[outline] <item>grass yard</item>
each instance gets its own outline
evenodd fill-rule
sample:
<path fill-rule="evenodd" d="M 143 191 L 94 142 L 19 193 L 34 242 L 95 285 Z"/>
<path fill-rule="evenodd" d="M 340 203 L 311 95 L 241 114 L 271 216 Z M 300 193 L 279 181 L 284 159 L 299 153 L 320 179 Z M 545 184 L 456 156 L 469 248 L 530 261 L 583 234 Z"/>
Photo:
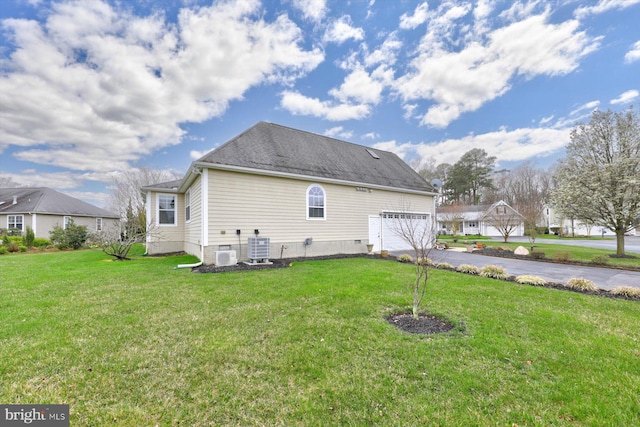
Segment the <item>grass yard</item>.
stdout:
<path fill-rule="evenodd" d="M 194 261 L 192 257 L 141 258 L 128 262 L 112 262 L 99 251 L 80 251 L 0 257 L 0 379 L 0 403 L 69 403 L 72 426 L 236 425 L 531 426 L 640 426 L 640 304 L 462 275 L 433 269 L 428 298 L 428 311 L 445 316 L 467 331 L 430 337 L 405 334 L 386 323 L 385 315 L 409 308 L 412 265 L 368 258 L 300 262 L 287 269 L 200 275 L 172 268 L 177 264 Z"/>

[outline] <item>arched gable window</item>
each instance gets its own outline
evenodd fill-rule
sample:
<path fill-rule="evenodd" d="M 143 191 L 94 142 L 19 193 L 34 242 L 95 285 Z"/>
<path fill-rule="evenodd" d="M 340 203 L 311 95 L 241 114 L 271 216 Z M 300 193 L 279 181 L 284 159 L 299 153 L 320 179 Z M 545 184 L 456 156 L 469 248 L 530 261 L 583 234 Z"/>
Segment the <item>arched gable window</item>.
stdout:
<path fill-rule="evenodd" d="M 314 184 L 309 186 L 307 190 L 307 219 L 326 219 L 326 207 L 325 192 L 323 188 L 318 185 Z"/>

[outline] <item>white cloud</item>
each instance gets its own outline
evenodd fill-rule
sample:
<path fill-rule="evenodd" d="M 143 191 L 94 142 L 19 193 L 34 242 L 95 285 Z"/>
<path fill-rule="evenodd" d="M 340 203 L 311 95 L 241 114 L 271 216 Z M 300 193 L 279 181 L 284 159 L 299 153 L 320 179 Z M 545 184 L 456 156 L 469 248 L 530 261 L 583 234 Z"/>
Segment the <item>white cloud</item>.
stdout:
<path fill-rule="evenodd" d="M 625 54 L 625 62 L 627 63 L 631 63 L 640 60 L 640 40 L 633 45 L 630 51 Z"/>
<path fill-rule="evenodd" d="M 488 33 L 485 41 L 472 39 L 461 49 L 453 49 L 449 47 L 450 42 L 447 38 L 456 27 L 453 23 L 467 12 L 465 8 L 452 8 L 443 11 L 444 15 L 434 15 L 435 24 L 431 26 L 431 20 L 426 26 L 433 28 L 422 38 L 419 54 L 412 60 L 410 72 L 399 78 L 394 85 L 405 103 L 413 105 L 418 100 L 430 100 L 435 103 L 421 116 L 421 124 L 437 127 L 445 127 L 465 112 L 477 110 L 485 103 L 498 97 L 510 90 L 512 79 L 517 76 L 529 78 L 539 75 L 555 76 L 570 73 L 578 67 L 580 59 L 597 48 L 600 40 L 588 37 L 584 32 L 578 31 L 579 21 L 572 20 L 557 24 L 548 23 L 549 13 L 545 12 L 513 23 Z M 446 23 L 447 28 L 442 33 L 436 32 Z"/>
<path fill-rule="evenodd" d="M 634 101 L 640 97 L 640 92 L 637 90 L 630 90 L 626 91 L 616 98 L 611 100 L 610 104 L 616 105 L 614 104 L 625 104 L 630 103 Z"/>
<path fill-rule="evenodd" d="M 574 16 L 576 16 L 579 20 L 589 15 L 593 15 L 603 13 L 612 10 L 622 10 L 631 6 L 635 5 L 640 4 L 640 0 L 599 0 L 597 4 L 593 6 L 585 6 L 577 8 L 574 12 Z"/>
<path fill-rule="evenodd" d="M 139 17 L 112 7 L 103 1 L 54 3 L 43 24 L 21 19 L 5 19 L 1 25 L 11 36 L 16 47 L 4 65 L 10 71 L 0 76 L 4 96 L 0 100 L 0 152 L 10 144 L 24 148 L 14 153 L 16 159 L 80 170 L 105 171 L 127 167 L 132 161 L 166 146 L 180 143 L 184 132 L 179 125 L 185 122 L 201 122 L 224 113 L 230 101 L 240 99 L 249 88 L 266 83 L 287 85 L 316 67 L 324 58 L 322 51 L 301 49 L 302 31 L 283 14 L 270 23 L 261 18 L 260 3 L 256 0 L 216 2 L 212 6 L 181 10 L 176 25 L 168 25 L 162 16 Z"/>
<path fill-rule="evenodd" d="M 434 159 L 438 163 L 454 163 L 460 159 L 463 154 L 474 148 L 484 149 L 489 155 L 496 156 L 498 162 L 520 161 L 536 157 L 546 157 L 559 151 L 570 142 L 570 129 L 530 128 L 522 128 L 511 131 L 504 129 L 479 135 L 470 135 L 457 139 L 449 139 L 432 143 L 407 143 L 399 144 L 395 141 L 377 143 L 372 147 L 394 152 L 403 158 L 412 155 L 417 155 L 420 159 L 420 166 L 430 159 Z"/>
<path fill-rule="evenodd" d="M 190 152 L 190 156 L 191 160 L 196 160 L 200 158 L 211 151 L 212 150 L 197 151 L 199 150 L 191 150 Z"/>
<path fill-rule="evenodd" d="M 570 115 L 573 116 L 577 115 L 581 113 L 588 112 L 589 114 L 595 110 L 599 105 L 600 101 L 596 100 L 594 101 L 588 102 L 584 104 L 579 106 L 570 112 Z"/>
<path fill-rule="evenodd" d="M 331 89 L 329 93 L 333 100 L 322 101 L 318 99 L 305 96 L 296 91 L 286 91 L 282 93 L 281 106 L 293 114 L 298 115 L 308 115 L 335 121 L 365 118 L 371 114 L 372 107 L 381 102 L 383 90 L 393 81 L 393 72 L 382 64 L 370 74 L 359 64 L 354 64 L 351 73 L 346 76 L 340 87 Z"/>
<path fill-rule="evenodd" d="M 329 25 L 322 39 L 326 42 L 331 42 L 340 45 L 350 39 L 358 41 L 364 39 L 364 30 L 361 28 L 356 28 L 352 26 L 350 15 L 345 15 L 335 20 Z"/>
<path fill-rule="evenodd" d="M 413 29 L 423 24 L 427 20 L 429 4 L 425 2 L 418 5 L 414 11 L 412 15 L 404 14 L 400 17 L 400 28 L 406 30 Z"/>
<path fill-rule="evenodd" d="M 338 126 L 325 130 L 324 135 L 334 138 L 348 139 L 352 138 L 354 132 L 345 130 L 342 126 Z"/>
<path fill-rule="evenodd" d="M 376 104 L 380 102 L 382 92 L 384 85 L 382 82 L 373 78 L 364 69 L 360 68 L 353 71 L 347 76 L 342 84 L 339 88 L 330 90 L 329 94 L 344 103 L 352 101 L 356 103 L 371 104 Z"/>
<path fill-rule="evenodd" d="M 549 123 L 553 120 L 554 116 L 555 115 L 550 115 L 552 116 L 545 117 L 541 119 L 539 123 L 540 125 L 544 125 Z"/>
<path fill-rule="evenodd" d="M 110 195 L 107 193 L 93 192 L 65 191 L 64 193 L 70 196 L 84 201 L 99 207 L 106 208 L 109 202 Z"/>
<path fill-rule="evenodd" d="M 0 176 L 5 177 L 9 177 L 13 181 L 25 186 L 34 187 L 46 187 L 62 189 L 79 188 L 82 184 L 83 180 L 80 175 L 69 172 L 55 172 L 51 173 L 45 172 L 39 172 L 33 169 L 21 170 L 19 173 L 11 173 L 4 171 L 0 171 Z"/>
<path fill-rule="evenodd" d="M 307 19 L 317 22 L 321 21 L 325 16 L 327 12 L 326 0 L 293 0 L 292 2 L 293 6 L 302 12 L 304 17 Z"/>
<path fill-rule="evenodd" d="M 369 67 L 381 64 L 393 65 L 396 61 L 398 52 L 402 49 L 403 43 L 397 38 L 397 34 L 394 32 L 387 36 L 384 42 L 376 49 L 372 52 L 366 55 L 364 61 L 365 66 Z"/>
<path fill-rule="evenodd" d="M 354 119 L 361 119 L 367 117 L 370 113 L 370 106 L 362 104 L 358 105 L 354 105 L 345 103 L 335 103 L 327 101 L 320 101 L 319 99 L 307 97 L 297 92 L 291 91 L 286 91 L 282 93 L 281 106 L 294 115 L 309 115 L 326 119 L 332 121 L 340 121 Z"/>
<path fill-rule="evenodd" d="M 365 134 L 360 138 L 365 139 L 371 139 L 373 140 L 379 138 L 379 134 L 375 132 L 370 132 Z"/>

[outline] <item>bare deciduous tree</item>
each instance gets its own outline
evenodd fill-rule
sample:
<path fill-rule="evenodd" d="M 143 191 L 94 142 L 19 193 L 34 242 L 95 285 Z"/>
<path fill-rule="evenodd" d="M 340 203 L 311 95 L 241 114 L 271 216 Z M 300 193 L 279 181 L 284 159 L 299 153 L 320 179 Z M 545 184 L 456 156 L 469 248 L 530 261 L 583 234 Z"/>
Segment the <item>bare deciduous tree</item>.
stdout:
<path fill-rule="evenodd" d="M 428 256 L 430 252 L 434 247 L 436 233 L 435 228 L 436 220 L 427 215 L 412 213 L 409 205 L 403 205 L 398 221 L 394 222 L 395 226 L 393 231 L 411 246 L 414 255 L 415 267 L 415 279 L 412 285 L 412 313 L 414 318 L 417 319 L 426 291 L 429 274 Z"/>
<path fill-rule="evenodd" d="M 503 238 L 505 243 L 507 243 L 509 236 L 519 228 L 523 221 L 523 217 L 514 210 L 503 204 L 493 204 L 483 215 L 483 219 L 486 224 L 495 228 L 500 233 Z"/>
<path fill-rule="evenodd" d="M 171 171 L 165 170 L 156 170 L 143 166 L 138 168 L 126 170 L 119 173 L 114 179 L 112 191 L 108 200 L 108 207 L 113 212 L 118 212 L 123 220 L 127 221 L 128 210 L 132 211 L 135 216 L 142 216 L 144 212 L 144 207 L 145 201 L 142 196 L 141 191 L 141 187 L 164 182 L 180 179 L 179 175 Z"/>
<path fill-rule="evenodd" d="M 455 238 L 464 220 L 464 215 L 465 205 L 459 202 L 455 202 L 452 204 L 439 207 L 438 216 L 438 221 L 444 223 L 448 231 L 450 231 Z"/>
<path fill-rule="evenodd" d="M 531 162 L 525 162 L 510 171 L 502 171 L 494 176 L 495 191 L 490 195 L 491 203 L 503 200 L 521 214 L 524 220 L 525 232 L 529 235 L 534 234 L 538 224 L 542 223 L 543 214 L 545 207 L 549 203 L 551 191 L 553 184 L 551 173 L 542 169 L 535 168 Z"/>
<path fill-rule="evenodd" d="M 92 239 L 102 250 L 106 254 L 113 257 L 117 260 L 131 260 L 128 256 L 129 252 L 134 244 L 140 243 L 144 243 L 149 236 L 159 236 L 160 232 L 159 228 L 152 224 L 144 224 L 144 216 L 129 218 L 127 222 L 116 223 L 100 232 L 93 235 Z"/>

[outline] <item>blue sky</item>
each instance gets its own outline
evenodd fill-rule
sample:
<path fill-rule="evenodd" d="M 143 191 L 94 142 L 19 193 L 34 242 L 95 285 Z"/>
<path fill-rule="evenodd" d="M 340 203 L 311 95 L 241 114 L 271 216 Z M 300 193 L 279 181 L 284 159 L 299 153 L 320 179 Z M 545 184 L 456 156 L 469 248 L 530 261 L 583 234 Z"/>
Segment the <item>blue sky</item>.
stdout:
<path fill-rule="evenodd" d="M 6 0 L 0 1 L 0 175 L 24 185 L 51 187 L 95 204 L 104 205 L 111 181 L 122 170 L 144 166 L 184 173 L 193 160 L 262 120 L 395 152 L 416 168 L 427 162 L 454 162 L 472 148 L 482 148 L 498 159 L 498 167 L 509 168 L 528 160 L 543 168 L 562 157 L 573 125 L 587 121 L 594 109 L 619 111 L 640 104 L 640 0 L 558 1 L 519 1 L 287 0 L 277 1 L 241 0 L 213 1 L 196 0 L 80 1 Z"/>

